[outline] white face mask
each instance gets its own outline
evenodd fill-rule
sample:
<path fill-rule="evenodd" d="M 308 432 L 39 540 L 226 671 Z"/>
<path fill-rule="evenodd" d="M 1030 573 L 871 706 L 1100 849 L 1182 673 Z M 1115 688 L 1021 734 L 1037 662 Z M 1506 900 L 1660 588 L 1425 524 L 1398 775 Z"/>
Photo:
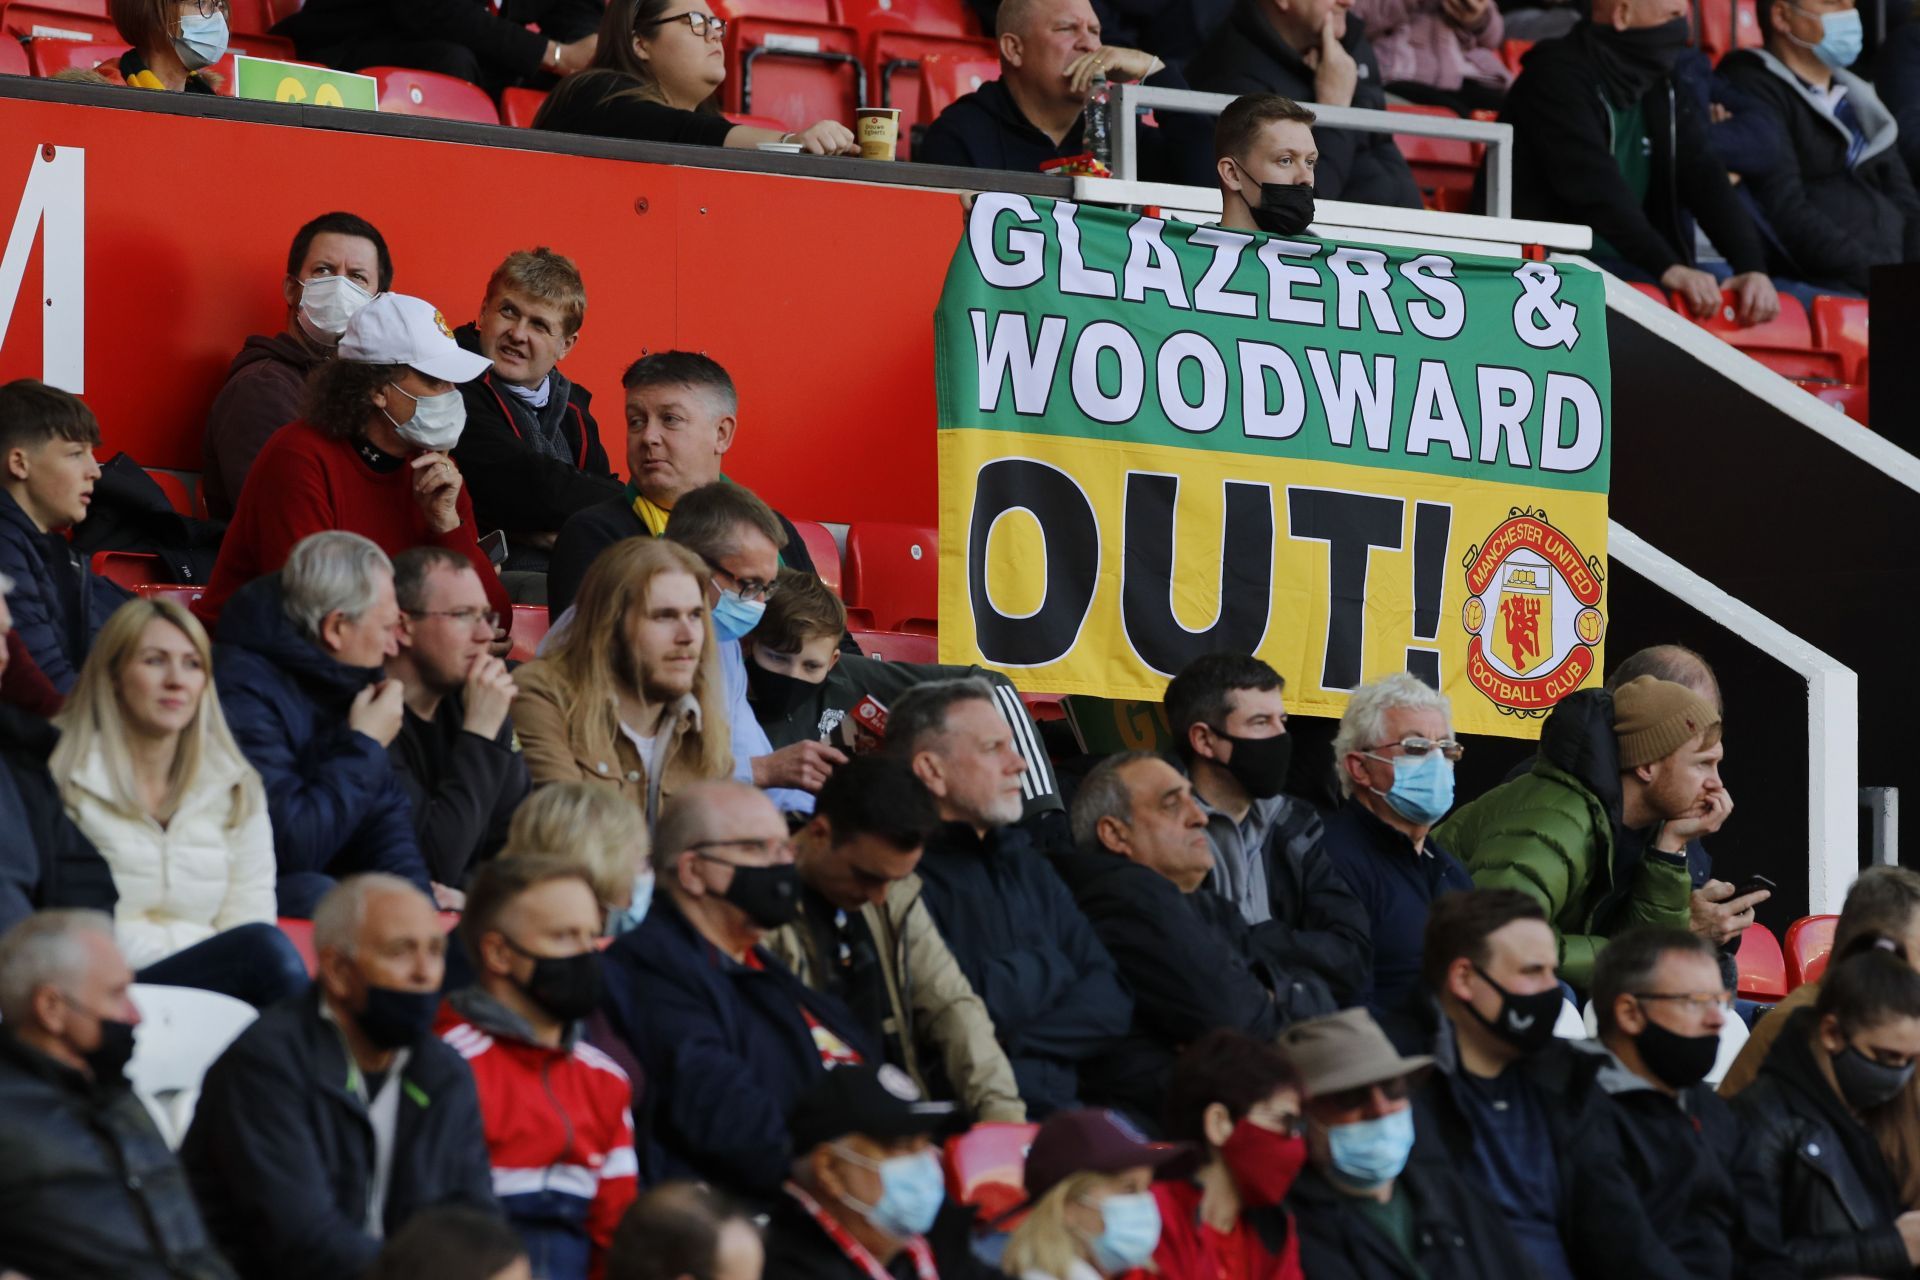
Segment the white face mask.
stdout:
<path fill-rule="evenodd" d="M 303 329 L 314 340 L 327 345 L 336 345 L 350 321 L 374 296 L 345 276 L 320 276 L 303 282 L 301 298 L 297 315 Z"/>
<path fill-rule="evenodd" d="M 405 423 L 395 422 L 391 414 L 385 414 L 403 440 L 424 450 L 443 451 L 453 448 L 462 435 L 466 416 L 463 398 L 457 389 L 430 396 L 414 396 L 390 382 L 391 389 L 415 401 L 415 414 Z"/>
<path fill-rule="evenodd" d="M 228 49 L 229 33 L 226 17 L 222 12 L 209 15 L 189 13 L 180 20 L 180 35 L 172 37 L 171 42 L 184 67 L 190 72 L 197 71 L 218 62 Z"/>

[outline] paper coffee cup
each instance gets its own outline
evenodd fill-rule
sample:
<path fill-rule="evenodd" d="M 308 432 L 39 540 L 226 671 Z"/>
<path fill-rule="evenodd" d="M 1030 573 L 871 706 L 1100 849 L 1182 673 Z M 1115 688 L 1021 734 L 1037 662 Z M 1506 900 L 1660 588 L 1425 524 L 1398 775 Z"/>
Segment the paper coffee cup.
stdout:
<path fill-rule="evenodd" d="M 856 133 L 862 158 L 890 161 L 896 159 L 900 110 L 887 108 L 859 108 L 856 113 Z"/>

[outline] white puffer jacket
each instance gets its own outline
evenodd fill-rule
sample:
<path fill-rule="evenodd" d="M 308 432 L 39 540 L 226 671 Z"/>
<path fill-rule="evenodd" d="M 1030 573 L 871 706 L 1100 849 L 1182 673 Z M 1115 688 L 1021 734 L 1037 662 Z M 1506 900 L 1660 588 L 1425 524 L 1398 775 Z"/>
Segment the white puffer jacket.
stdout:
<path fill-rule="evenodd" d="M 68 813 L 109 864 L 119 897 L 116 912 L 116 938 L 130 966 L 138 970 L 236 925 L 276 920 L 276 870 L 271 825 L 264 805 L 236 830 L 228 828 L 234 786 L 249 767 L 242 762 L 204 764 L 197 784 L 166 827 L 116 803 L 102 753 L 96 748 L 75 772 L 68 797 Z"/>

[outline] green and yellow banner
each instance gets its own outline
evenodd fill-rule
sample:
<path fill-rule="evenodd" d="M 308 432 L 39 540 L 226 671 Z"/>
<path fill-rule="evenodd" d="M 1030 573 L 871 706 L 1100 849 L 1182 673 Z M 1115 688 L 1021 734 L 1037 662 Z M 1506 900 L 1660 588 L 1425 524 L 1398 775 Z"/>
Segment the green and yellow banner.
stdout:
<path fill-rule="evenodd" d="M 372 77 L 320 67 L 236 54 L 234 95 L 240 98 L 372 110 L 378 110 L 378 85 Z"/>
<path fill-rule="evenodd" d="M 940 424 L 941 660 L 993 665 L 1028 690 L 1157 700 L 1171 674 L 1202 652 L 1257 653 L 1285 676 L 1292 710 L 1337 717 L 1354 687 L 1392 671 L 1410 670 L 1452 697 L 1456 731 L 1530 737 L 1558 697 L 1598 680 L 1604 629 L 1610 393 L 1603 281 L 1582 268 L 1448 252 L 1276 238 L 1007 194 L 976 199 L 935 316 Z"/>

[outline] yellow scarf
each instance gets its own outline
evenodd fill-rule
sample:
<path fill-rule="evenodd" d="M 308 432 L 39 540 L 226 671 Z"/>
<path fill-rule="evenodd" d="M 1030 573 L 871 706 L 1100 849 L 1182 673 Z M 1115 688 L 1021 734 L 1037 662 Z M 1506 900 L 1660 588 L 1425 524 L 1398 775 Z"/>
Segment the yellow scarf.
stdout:
<path fill-rule="evenodd" d="M 657 505 L 630 484 L 628 488 L 632 511 L 654 537 L 661 537 L 666 529 L 670 515 L 670 511 Z"/>
<path fill-rule="evenodd" d="M 166 87 L 156 74 L 144 67 L 126 79 L 125 83 L 130 87 L 144 89 L 165 91 Z"/>

